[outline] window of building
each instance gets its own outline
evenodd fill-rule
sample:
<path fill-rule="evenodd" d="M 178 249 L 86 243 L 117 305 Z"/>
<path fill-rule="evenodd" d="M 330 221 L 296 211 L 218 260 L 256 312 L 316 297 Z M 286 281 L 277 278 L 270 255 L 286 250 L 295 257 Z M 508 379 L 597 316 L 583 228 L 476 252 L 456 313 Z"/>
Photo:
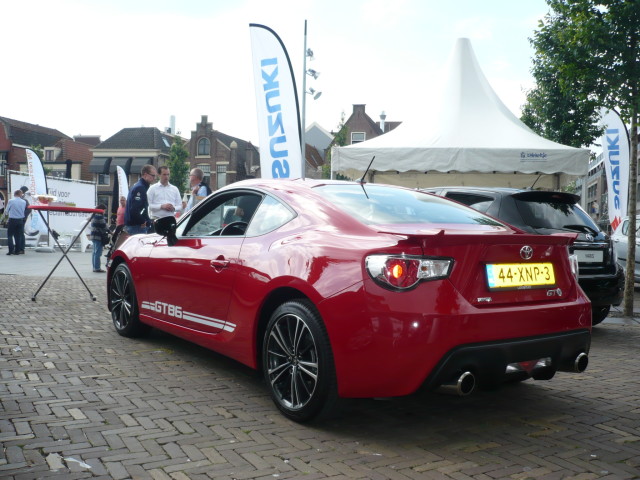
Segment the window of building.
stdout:
<path fill-rule="evenodd" d="M 49 175 L 52 177 L 57 178 L 65 178 L 66 173 L 66 169 L 61 169 L 63 170 L 58 169 L 56 170 L 52 170 Z"/>
<path fill-rule="evenodd" d="M 55 154 L 54 150 L 52 149 L 48 149 L 44 151 L 45 155 L 45 161 L 53 161 L 55 158 L 54 154 Z"/>
<path fill-rule="evenodd" d="M 198 142 L 197 155 L 210 155 L 210 142 L 208 138 L 201 138 Z"/>
<path fill-rule="evenodd" d="M 351 135 L 351 144 L 359 143 L 365 141 L 366 137 L 365 133 L 363 132 L 352 132 Z"/>
<path fill-rule="evenodd" d="M 7 163 L 7 152 L 0 152 L 0 176 L 4 176 L 6 175 Z"/>
<path fill-rule="evenodd" d="M 98 174 L 98 185 L 103 185 L 107 186 L 110 185 L 110 175 L 106 174 Z"/>
<path fill-rule="evenodd" d="M 227 170 L 227 166 L 225 165 L 218 165 L 216 169 L 217 177 L 216 185 L 217 189 L 219 189 L 225 186 L 227 182 L 226 174 Z"/>
<path fill-rule="evenodd" d="M 98 195 L 97 198 L 97 204 L 102 204 L 106 206 L 107 206 L 107 211 L 111 210 L 109 209 L 111 196 L 109 195 Z"/>
<path fill-rule="evenodd" d="M 203 182 L 210 184 L 210 176 L 211 168 L 210 164 L 206 163 L 200 163 L 202 164 L 197 164 L 197 167 L 203 171 Z"/>

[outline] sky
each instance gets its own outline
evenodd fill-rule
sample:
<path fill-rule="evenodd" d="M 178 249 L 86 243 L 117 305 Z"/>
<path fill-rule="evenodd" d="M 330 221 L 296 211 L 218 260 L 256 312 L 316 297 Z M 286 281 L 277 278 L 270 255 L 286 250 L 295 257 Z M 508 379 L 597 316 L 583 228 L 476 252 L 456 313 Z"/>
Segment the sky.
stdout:
<path fill-rule="evenodd" d="M 482 70 L 499 97 L 519 118 L 526 90 L 535 85 L 530 72 L 533 53 L 529 40 L 549 8 L 544 0 L 141 0 L 0 0 L 3 39 L 11 54 L 0 78 L 0 116 L 54 128 L 68 135 L 99 135 L 103 141 L 127 127 L 169 127 L 171 115 L 175 116 L 176 130 L 186 139 L 204 114 L 215 130 L 259 144 L 249 28 L 250 23 L 264 24 L 278 33 L 289 53 L 299 92 L 302 84 L 304 52 L 304 25 L 307 20 L 307 45 L 315 55 L 306 65 L 320 73 L 317 79 L 307 76 L 307 87 L 323 93 L 316 101 L 307 95 L 305 125 L 315 122 L 329 131 L 336 130 L 343 115 L 348 118 L 355 104 L 365 104 L 367 114 L 376 121 L 384 110 L 387 121 L 402 121 L 427 114 L 437 93 L 438 80 L 458 37 L 469 38 Z"/>

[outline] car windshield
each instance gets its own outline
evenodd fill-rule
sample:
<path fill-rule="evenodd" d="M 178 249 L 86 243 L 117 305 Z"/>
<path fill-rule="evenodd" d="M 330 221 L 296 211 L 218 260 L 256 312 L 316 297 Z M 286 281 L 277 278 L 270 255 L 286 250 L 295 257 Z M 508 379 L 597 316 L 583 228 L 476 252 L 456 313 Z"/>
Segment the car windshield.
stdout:
<path fill-rule="evenodd" d="M 517 208 L 521 215 L 525 224 L 535 228 L 575 231 L 586 233 L 598 233 L 599 229 L 587 213 L 575 204 L 561 201 L 545 200 L 531 200 L 518 198 L 514 198 Z"/>
<path fill-rule="evenodd" d="M 426 223 L 449 224 L 479 224 L 491 226 L 502 226 L 502 224 L 473 209 L 458 204 L 444 198 L 414 190 L 403 189 L 379 185 L 330 184 L 316 187 L 322 190 L 322 196 L 347 213 L 365 224 L 407 224 Z"/>

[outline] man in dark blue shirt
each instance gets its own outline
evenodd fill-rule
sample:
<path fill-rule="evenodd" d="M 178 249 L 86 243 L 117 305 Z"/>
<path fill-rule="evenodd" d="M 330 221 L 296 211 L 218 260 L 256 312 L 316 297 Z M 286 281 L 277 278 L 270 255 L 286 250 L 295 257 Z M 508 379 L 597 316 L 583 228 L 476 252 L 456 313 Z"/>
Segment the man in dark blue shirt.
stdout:
<path fill-rule="evenodd" d="M 137 183 L 133 186 L 129 192 L 126 205 L 124 220 L 124 228 L 127 233 L 131 234 L 148 233 L 151 226 L 151 221 L 148 212 L 148 206 L 147 191 L 151 183 L 155 181 L 157 174 L 156 168 L 153 165 L 147 164 L 142 167 L 141 173 L 141 177 Z"/>

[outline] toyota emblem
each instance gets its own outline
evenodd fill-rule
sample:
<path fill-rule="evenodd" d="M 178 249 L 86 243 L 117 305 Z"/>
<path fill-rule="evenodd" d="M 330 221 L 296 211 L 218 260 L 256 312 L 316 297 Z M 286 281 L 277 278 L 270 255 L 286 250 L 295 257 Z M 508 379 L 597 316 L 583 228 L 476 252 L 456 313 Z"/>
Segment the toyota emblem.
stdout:
<path fill-rule="evenodd" d="M 531 259 L 533 255 L 533 250 L 531 246 L 523 246 L 520 250 L 520 255 L 522 259 L 527 260 Z"/>

